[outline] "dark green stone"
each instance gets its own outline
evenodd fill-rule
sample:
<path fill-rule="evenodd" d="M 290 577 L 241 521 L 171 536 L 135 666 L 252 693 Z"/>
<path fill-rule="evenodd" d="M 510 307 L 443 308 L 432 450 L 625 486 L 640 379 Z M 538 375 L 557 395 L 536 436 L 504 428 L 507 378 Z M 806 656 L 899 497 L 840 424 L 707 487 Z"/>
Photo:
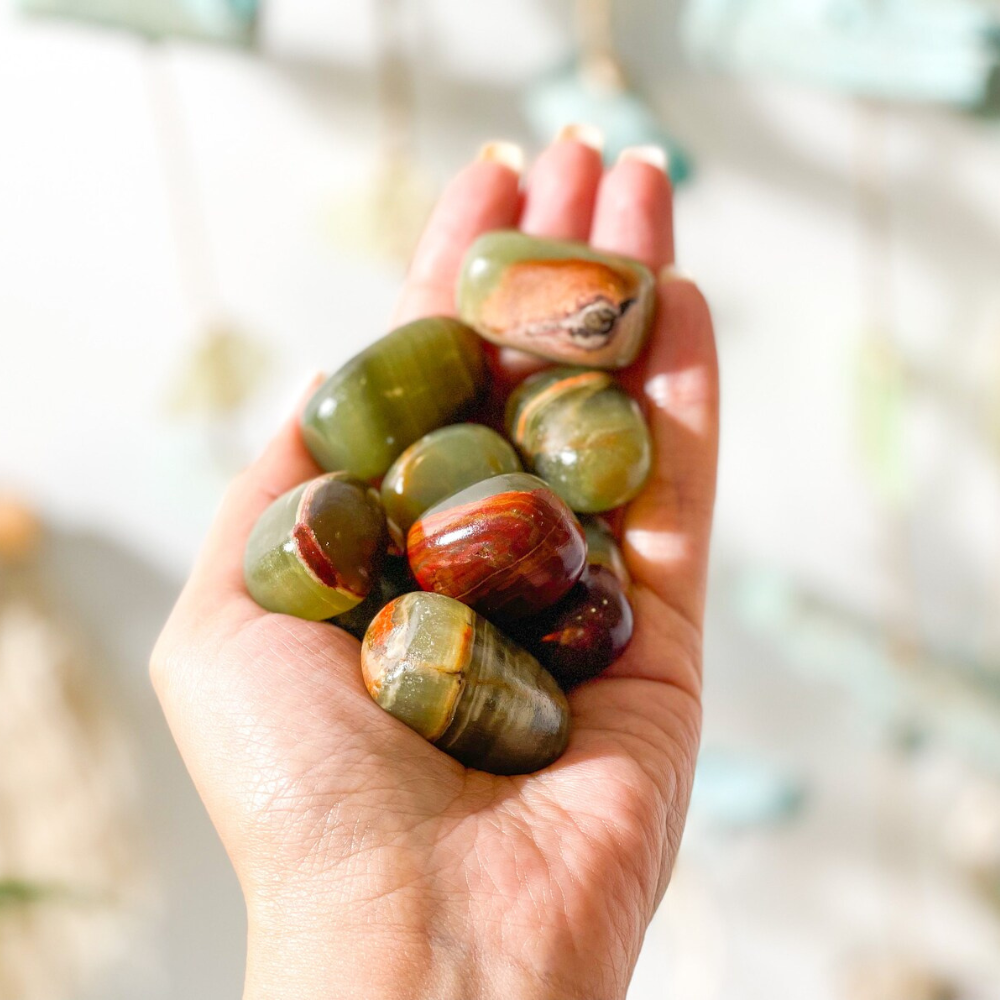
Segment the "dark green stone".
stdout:
<path fill-rule="evenodd" d="M 381 477 L 404 449 L 430 431 L 452 421 L 476 401 L 485 388 L 486 362 L 481 341 L 469 327 L 449 317 L 430 317 L 396 329 L 349 361 L 319 388 L 307 405 L 302 420 L 303 438 L 314 458 L 323 469 L 347 471 L 360 479 L 371 480 Z"/>

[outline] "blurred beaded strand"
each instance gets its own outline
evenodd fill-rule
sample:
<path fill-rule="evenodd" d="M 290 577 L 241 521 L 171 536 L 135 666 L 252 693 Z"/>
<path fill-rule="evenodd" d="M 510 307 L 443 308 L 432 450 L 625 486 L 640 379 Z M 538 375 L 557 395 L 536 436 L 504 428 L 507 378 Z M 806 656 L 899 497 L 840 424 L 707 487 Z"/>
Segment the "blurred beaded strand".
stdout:
<path fill-rule="evenodd" d="M 374 9 L 377 45 L 375 80 L 378 131 L 374 165 L 365 180 L 334 205 L 332 220 L 335 239 L 343 249 L 356 253 L 359 248 L 371 257 L 405 263 L 409 260 L 432 208 L 435 194 L 434 186 L 420 167 L 416 155 L 416 82 L 404 0 L 375 0 Z"/>
<path fill-rule="evenodd" d="M 888 644 L 898 665 L 905 666 L 917 653 L 916 616 L 916 586 L 908 542 L 910 485 L 905 428 L 908 389 L 904 364 L 895 333 L 896 320 L 893 299 L 892 235 L 886 158 L 887 110 L 878 104 L 859 101 L 857 119 L 856 188 L 859 217 L 861 302 L 863 325 L 860 344 L 858 397 L 862 458 L 882 517 L 886 574 L 890 587 L 887 599 Z"/>
<path fill-rule="evenodd" d="M 169 54 L 164 47 L 148 43 L 141 53 L 152 122 L 159 155 L 179 277 L 196 322 L 196 333 L 167 392 L 168 411 L 178 419 L 194 418 L 201 422 L 209 453 L 221 471 L 230 472 L 242 466 L 248 458 L 242 445 L 241 418 L 246 404 L 258 389 L 268 368 L 269 353 L 263 344 L 224 316 L 218 279 L 191 150 Z"/>

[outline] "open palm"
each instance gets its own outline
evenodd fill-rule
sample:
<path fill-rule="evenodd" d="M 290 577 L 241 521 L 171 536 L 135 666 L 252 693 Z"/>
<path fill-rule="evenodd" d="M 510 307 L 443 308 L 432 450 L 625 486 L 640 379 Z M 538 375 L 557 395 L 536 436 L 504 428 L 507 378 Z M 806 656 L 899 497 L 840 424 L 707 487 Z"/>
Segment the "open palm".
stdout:
<path fill-rule="evenodd" d="M 704 301 L 691 283 L 669 275 L 660 281 L 658 319 L 650 350 L 622 379 L 645 405 L 658 457 L 653 478 L 623 520 L 624 551 L 634 582 L 635 636 L 626 653 L 605 675 L 572 692 L 573 730 L 567 752 L 552 766 L 531 776 L 499 777 L 465 769 L 377 707 L 362 686 L 358 641 L 336 628 L 264 612 L 252 602 L 242 583 L 242 550 L 252 524 L 272 499 L 318 472 L 291 418 L 260 459 L 231 486 L 207 544 L 153 655 L 153 677 L 175 737 L 239 875 L 249 907 L 250 951 L 246 997 L 594 997 L 623 997 L 646 927 L 665 888 L 683 827 L 698 741 L 702 612 L 715 477 L 718 393 L 713 336 Z M 642 260 L 657 271 L 672 262 L 671 195 L 665 173 L 639 158 L 626 158 L 604 174 L 596 151 L 567 137 L 542 153 L 522 193 L 516 172 L 483 157 L 459 174 L 444 194 L 417 250 L 395 320 L 453 312 L 454 284 L 462 255 L 481 231 L 518 225 L 533 234 L 577 239 Z"/>

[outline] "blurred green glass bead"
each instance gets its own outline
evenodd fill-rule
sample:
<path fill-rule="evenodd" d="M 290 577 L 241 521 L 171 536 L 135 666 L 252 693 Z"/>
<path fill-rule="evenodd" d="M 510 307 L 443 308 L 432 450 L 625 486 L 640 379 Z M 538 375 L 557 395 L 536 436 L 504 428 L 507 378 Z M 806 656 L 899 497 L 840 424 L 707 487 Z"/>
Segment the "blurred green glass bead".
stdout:
<path fill-rule="evenodd" d="M 558 758 L 568 742 L 570 719 L 568 703 L 554 680 L 535 659 L 463 603 L 436 593 L 414 592 L 396 599 L 377 615 L 364 637 L 361 658 L 364 680 L 370 694 L 381 707 L 464 765 L 497 774 L 519 774 L 538 770 Z"/>
<path fill-rule="evenodd" d="M 485 234 L 471 246 L 464 260 L 457 291 L 458 315 L 488 340 L 557 361 L 603 369 L 625 367 L 635 359 L 648 336 L 655 309 L 655 283 L 651 271 L 639 262 L 620 256 L 598 252 L 581 243 L 540 239 L 514 231 L 498 231 Z"/>
<path fill-rule="evenodd" d="M 330 619 L 331 624 L 335 625 L 361 640 L 374 617 L 390 602 L 401 595 L 421 589 L 413 577 L 406 558 L 387 554 L 381 569 L 366 598 L 355 607 Z"/>
<path fill-rule="evenodd" d="M 497 475 L 523 471 L 515 449 L 504 438 L 489 428 L 480 424 L 462 423 L 441 428 L 426 435 L 412 445 L 394 462 L 382 482 L 381 494 L 391 533 L 399 548 L 405 549 L 406 534 L 414 522 L 427 510 L 445 498 L 483 480 Z"/>
<path fill-rule="evenodd" d="M 564 366 L 540 372 L 524 381 L 509 398 L 506 415 L 507 431 L 528 467 L 538 475 L 577 513 L 600 513 L 630 501 L 644 486 L 652 466 L 652 443 L 639 406 L 608 373 Z"/>
<path fill-rule="evenodd" d="M 253 599 L 267 610 L 310 620 L 323 620 L 353 608 L 366 597 L 377 574 L 387 540 L 384 515 L 376 490 L 340 471 L 318 477 L 282 495 L 269 506 L 259 518 L 248 539 L 244 559 L 244 580 Z"/>
<path fill-rule="evenodd" d="M 303 438 L 314 458 L 326 470 L 344 470 L 361 479 L 369 480 L 381 477 L 403 450 L 426 433 L 453 420 L 479 397 L 486 381 L 486 360 L 481 342 L 470 328 L 449 317 L 432 317 L 416 321 L 396 329 L 349 361 L 319 388 L 307 405 L 302 420 Z"/>

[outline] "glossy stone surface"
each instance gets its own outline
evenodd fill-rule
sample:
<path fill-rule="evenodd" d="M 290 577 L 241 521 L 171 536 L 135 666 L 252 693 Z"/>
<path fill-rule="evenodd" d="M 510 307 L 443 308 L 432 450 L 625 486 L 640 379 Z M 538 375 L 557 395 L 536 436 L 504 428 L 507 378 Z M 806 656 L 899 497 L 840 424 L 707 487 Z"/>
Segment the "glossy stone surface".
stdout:
<path fill-rule="evenodd" d="M 651 438 L 639 406 L 607 372 L 560 366 L 530 376 L 517 388 L 508 401 L 506 420 L 508 435 L 517 446 L 527 466 L 538 475 L 578 513 L 595 513 L 610 510 L 631 500 L 646 483 L 652 464 Z"/>
<path fill-rule="evenodd" d="M 551 763 L 564 751 L 569 735 L 569 706 L 555 682 L 536 660 L 464 604 L 441 595 L 419 592 L 398 597 L 378 614 L 367 631 L 362 646 L 361 661 L 365 685 L 378 705 L 465 765 L 496 774 L 530 773 Z"/>
<path fill-rule="evenodd" d="M 494 477 L 459 492 L 436 505 L 415 522 L 408 535 L 407 550 L 412 571 L 422 588 L 461 600 L 492 620 L 512 620 L 539 612 L 559 600 L 579 578 L 586 561 L 586 545 L 581 526 L 566 505 L 538 477 L 517 473 Z"/>
<path fill-rule="evenodd" d="M 552 674 L 564 690 L 597 676 L 620 656 L 630 641 L 633 629 L 632 609 L 623 587 L 614 573 L 602 566 L 590 564 L 579 581 L 559 603 L 542 614 L 521 624 L 513 634 Z"/>
<path fill-rule="evenodd" d="M 632 582 L 621 550 L 610 527 L 603 517 L 589 516 L 581 519 L 588 549 L 587 559 L 588 565 L 602 567 L 611 572 L 616 578 L 626 591 Z"/>
<path fill-rule="evenodd" d="M 477 400 L 485 387 L 486 362 L 482 344 L 471 329 L 454 319 L 434 316 L 397 328 L 348 362 L 319 388 L 305 408 L 302 420 L 303 439 L 317 462 L 323 469 L 347 471 L 363 480 L 380 478 L 405 448 L 433 429 L 452 421 Z"/>
<path fill-rule="evenodd" d="M 516 452 L 509 442 L 488 427 L 479 424 L 463 423 L 440 428 L 426 435 L 412 445 L 393 463 L 382 482 L 381 495 L 393 539 L 401 549 L 405 548 L 406 533 L 420 515 L 440 501 L 464 488 L 496 475 L 522 471 L 522 466 Z"/>
<path fill-rule="evenodd" d="M 483 235 L 470 248 L 463 263 L 457 291 L 458 314 L 484 337 L 497 344 L 522 350 L 553 360 L 596 368 L 621 368 L 635 360 L 649 334 L 655 308 L 655 283 L 651 271 L 636 260 L 593 250 L 584 244 L 540 239 L 515 231 L 496 231 Z"/>
<path fill-rule="evenodd" d="M 375 580 L 366 598 L 353 608 L 330 619 L 331 623 L 345 630 L 358 639 L 362 639 L 370 623 L 382 608 L 396 598 L 406 593 L 419 590 L 419 586 L 413 577 L 405 557 L 387 555 Z"/>
<path fill-rule="evenodd" d="M 251 596 L 267 610 L 320 621 L 353 608 L 366 597 L 376 576 L 387 541 L 384 515 L 376 491 L 345 473 L 330 473 L 310 481 L 282 495 L 265 510 L 250 533 L 244 556 L 244 578 Z"/>

